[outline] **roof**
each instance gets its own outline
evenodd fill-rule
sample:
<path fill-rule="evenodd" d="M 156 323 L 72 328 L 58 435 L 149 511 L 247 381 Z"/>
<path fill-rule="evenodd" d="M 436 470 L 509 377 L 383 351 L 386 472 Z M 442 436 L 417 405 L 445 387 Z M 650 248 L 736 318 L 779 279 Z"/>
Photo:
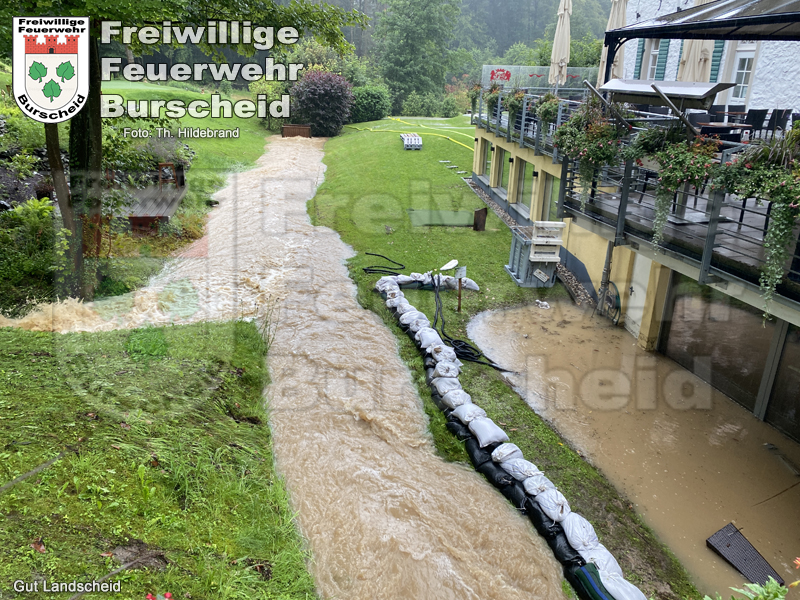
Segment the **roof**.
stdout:
<path fill-rule="evenodd" d="M 717 0 L 710 3 L 690 8 L 630 25 L 622 28 L 606 32 L 605 45 L 611 45 L 620 40 L 640 38 L 755 40 L 791 40 L 800 41 L 800 0 Z"/>

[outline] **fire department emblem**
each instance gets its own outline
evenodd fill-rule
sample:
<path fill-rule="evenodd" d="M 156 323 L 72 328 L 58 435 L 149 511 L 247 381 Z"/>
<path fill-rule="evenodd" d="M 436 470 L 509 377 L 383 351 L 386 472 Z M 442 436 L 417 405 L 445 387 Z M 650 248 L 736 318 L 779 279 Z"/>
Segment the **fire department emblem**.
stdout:
<path fill-rule="evenodd" d="M 89 76 L 89 17 L 14 17 L 13 22 L 13 91 L 17 104 L 27 116 L 44 123 L 58 123 L 71 118 L 82 108 L 88 98 Z"/>

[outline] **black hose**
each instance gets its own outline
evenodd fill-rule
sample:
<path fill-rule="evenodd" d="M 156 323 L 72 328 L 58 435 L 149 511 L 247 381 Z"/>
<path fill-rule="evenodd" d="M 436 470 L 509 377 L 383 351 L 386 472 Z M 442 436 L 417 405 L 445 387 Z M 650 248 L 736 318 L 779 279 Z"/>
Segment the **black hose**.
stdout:
<path fill-rule="evenodd" d="M 432 282 L 435 299 L 435 312 L 432 327 L 438 330 L 443 340 L 450 344 L 453 348 L 458 359 L 465 361 L 486 365 L 491 367 L 499 371 L 508 372 L 510 371 L 496 364 L 487 357 L 476 347 L 463 340 L 451 338 L 445 331 L 445 321 L 442 302 L 440 296 L 439 291 L 441 275 L 432 275 Z M 441 318 L 441 326 L 437 329 L 437 323 Z"/>
<path fill-rule="evenodd" d="M 393 276 L 399 275 L 400 273 L 392 267 L 388 265 L 374 265 L 362 268 L 365 274 L 377 274 Z M 394 261 L 383 255 L 371 253 L 365 253 L 365 255 L 382 258 L 396 266 L 399 270 L 403 270 L 406 268 L 404 264 Z"/>

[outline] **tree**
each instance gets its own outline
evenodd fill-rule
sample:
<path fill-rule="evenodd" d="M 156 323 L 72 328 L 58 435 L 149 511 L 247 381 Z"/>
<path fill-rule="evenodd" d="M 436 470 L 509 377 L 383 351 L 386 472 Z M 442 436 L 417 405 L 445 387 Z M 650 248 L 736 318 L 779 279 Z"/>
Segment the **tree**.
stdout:
<path fill-rule="evenodd" d="M 379 40 L 378 48 L 379 64 L 394 96 L 393 109 L 398 113 L 409 94 L 414 91 L 422 95 L 428 93 L 441 94 L 445 80 L 445 74 L 449 65 L 450 51 L 447 46 L 459 13 L 459 0 L 389 0 L 387 10 L 378 21 L 376 31 Z"/>
<path fill-rule="evenodd" d="M 85 106 L 72 120 L 70 131 L 70 196 L 66 207 L 69 214 L 64 221 L 73 223 L 71 253 L 92 254 L 97 247 L 102 207 L 102 152 L 101 79 L 98 44 L 101 21 L 118 20 L 127 25 L 159 24 L 166 19 L 180 24 L 203 23 L 209 20 L 240 20 L 244 17 L 257 25 L 278 27 L 293 26 L 300 32 L 312 34 L 324 43 L 343 53 L 350 47 L 341 31 L 346 25 L 363 26 L 367 23 L 362 15 L 327 5 L 293 1 L 285 5 L 273 0 L 210 0 L 195 3 L 182 0 L 138 0 L 134 2 L 95 2 L 91 0 L 63 0 L 43 6 L 39 0 L 13 0 L 0 9 L 0 16 L 38 16 L 44 12 L 49 16 L 91 16 L 89 94 Z M 92 298 L 95 276 L 84 277 L 82 261 L 75 259 L 76 272 L 73 279 L 83 283 L 77 291 L 84 298 Z M 11 30 L 0 27 L 0 48 L 9 48 Z M 204 50 L 221 57 L 220 46 L 203 46 Z M 243 54 L 253 53 L 253 46 L 238 45 L 237 49 Z M 48 157 L 58 151 L 48 146 Z M 47 137 L 48 142 L 58 139 L 52 135 Z"/>

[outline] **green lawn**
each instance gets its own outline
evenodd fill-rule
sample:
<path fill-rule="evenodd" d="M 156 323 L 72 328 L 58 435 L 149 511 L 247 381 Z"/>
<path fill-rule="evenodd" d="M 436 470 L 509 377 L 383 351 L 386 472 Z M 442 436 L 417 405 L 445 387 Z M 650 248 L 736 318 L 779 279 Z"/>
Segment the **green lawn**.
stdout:
<path fill-rule="evenodd" d="M 315 598 L 284 486 L 273 470 L 270 436 L 261 393 L 268 377 L 264 361 L 266 347 L 255 324 L 239 322 L 97 333 L 53 334 L 0 328 L 0 480 L 4 484 L 61 455 L 54 464 L 9 488 L 0 484 L 0 598 L 24 597 L 12 592 L 12 581 L 40 578 L 62 581 L 98 579 L 117 568 L 120 562 L 107 553 L 143 542 L 150 552 L 158 552 L 162 568 L 133 568 L 111 578 L 123 581 L 121 594 L 88 594 L 85 598 L 144 598 L 145 594 L 171 592 L 174 598 L 220 599 Z M 46 553 L 34 549 L 40 539 Z"/>
<path fill-rule="evenodd" d="M 413 126 L 390 120 L 357 125 L 379 131 L 361 131 L 350 128 L 326 144 L 324 161 L 327 166 L 325 181 L 308 207 L 313 223 L 334 228 L 359 254 L 349 261 L 350 274 L 357 285 L 359 303 L 377 313 L 397 336 L 401 356 L 410 369 L 424 403 L 437 449 L 447 460 L 468 461 L 463 446 L 445 429 L 445 419 L 430 399 L 419 350 L 401 330 L 372 286 L 379 276 L 363 274 L 362 267 L 385 262 L 364 253 L 379 253 L 406 265 L 405 273 L 435 269 L 454 258 L 467 267 L 467 275 L 481 285 L 481 292 L 463 292 L 462 312 L 457 314 L 455 292 L 446 292 L 443 297 L 448 335 L 467 340 L 466 325 L 470 317 L 482 311 L 533 302 L 537 298 L 569 297 L 560 283 L 548 290 L 520 289 L 504 270 L 511 244 L 511 232 L 490 210 L 485 232 L 475 232 L 470 228 L 412 227 L 406 209 L 470 210 L 485 206 L 454 171 L 472 171 L 472 151 L 447 139 L 424 134 L 470 130 L 466 116 L 447 121 L 402 118 Z M 663 598 L 698 597 L 684 569 L 658 541 L 620 494 L 525 404 L 496 370 L 468 363 L 460 378 L 464 388 L 483 409 L 507 431 L 512 441 L 560 487 L 575 510 L 586 516 L 594 525 L 603 543 L 618 557 L 630 579 L 651 596 L 666 582 L 673 590 Z M 405 291 L 409 302 L 431 317 L 434 312 L 434 295 L 426 290 Z M 404 151 L 398 133 L 380 131 L 388 129 L 422 133 L 422 151 Z"/>

